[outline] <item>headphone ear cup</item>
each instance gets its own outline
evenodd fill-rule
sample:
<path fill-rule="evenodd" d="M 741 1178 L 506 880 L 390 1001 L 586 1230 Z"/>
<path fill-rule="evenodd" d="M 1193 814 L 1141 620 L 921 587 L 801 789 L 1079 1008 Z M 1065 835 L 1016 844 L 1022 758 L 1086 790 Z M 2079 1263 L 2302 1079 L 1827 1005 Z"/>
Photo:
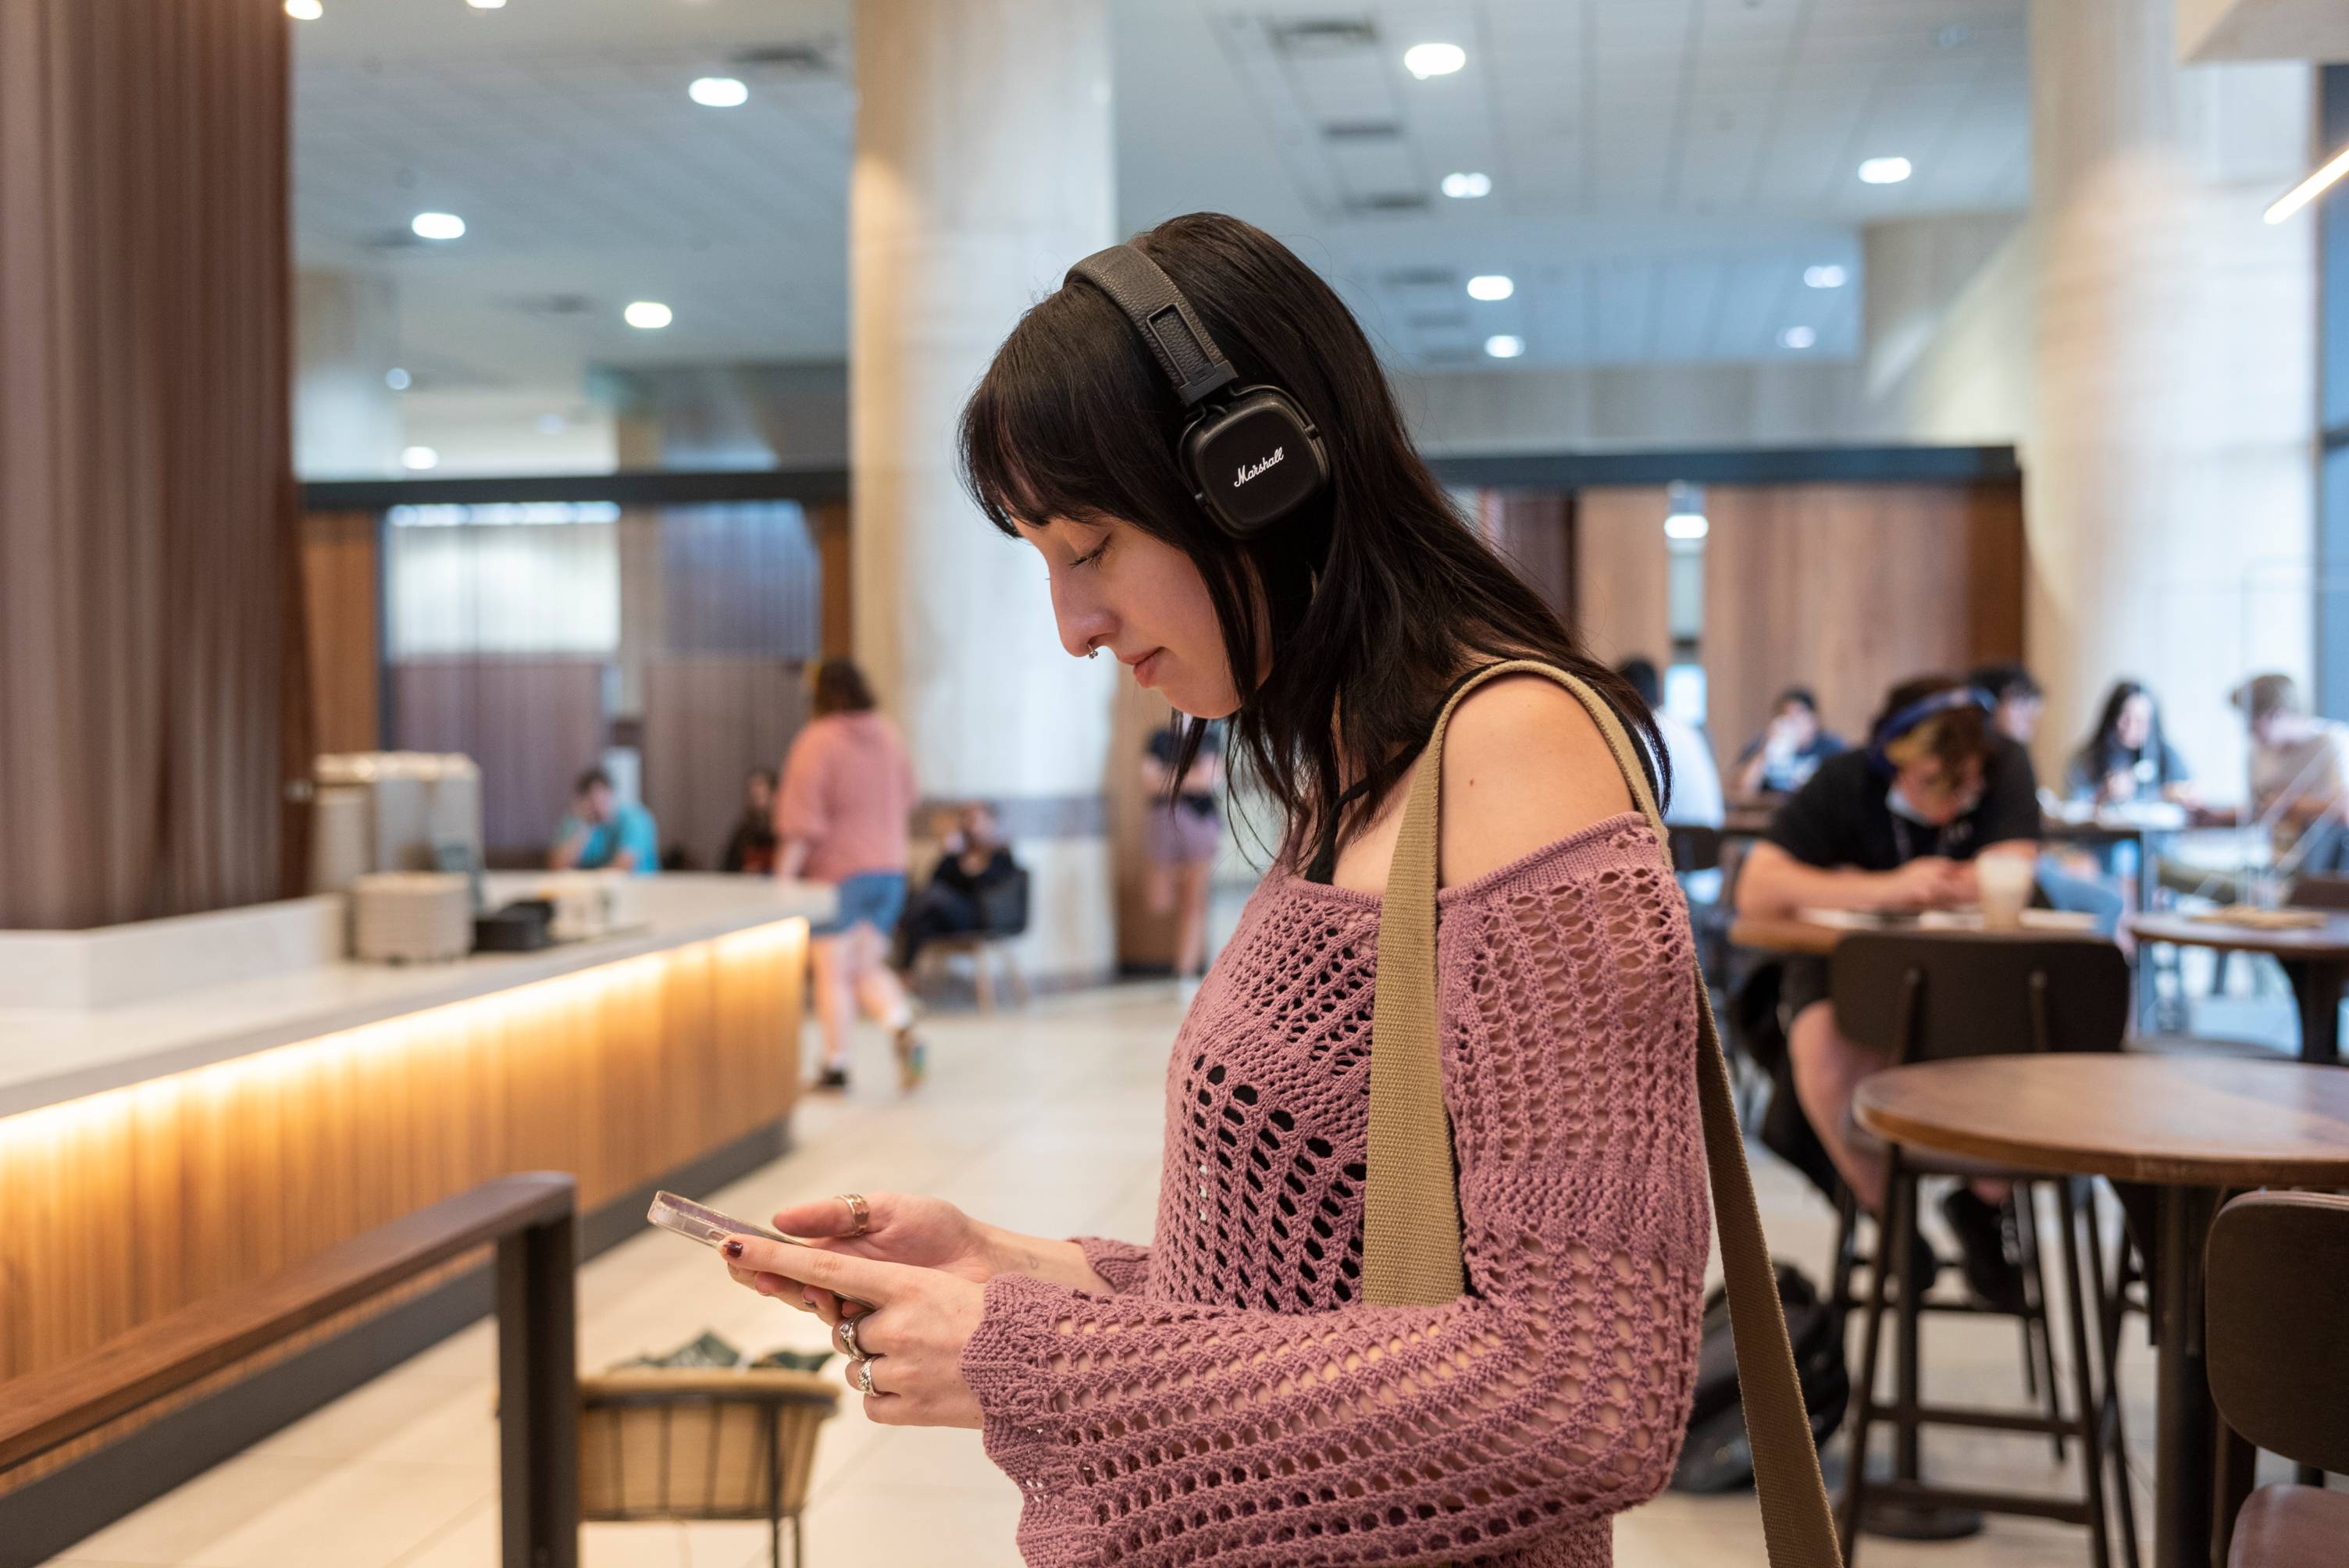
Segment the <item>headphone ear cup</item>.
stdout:
<path fill-rule="evenodd" d="M 1326 488 L 1330 478 L 1329 457 L 1318 431 L 1293 400 L 1277 388 L 1258 386 L 1239 388 L 1232 398 L 1209 407 L 1186 428 L 1179 442 L 1179 462 L 1196 497 L 1216 523 L 1234 537 L 1248 538 L 1299 510 Z"/>

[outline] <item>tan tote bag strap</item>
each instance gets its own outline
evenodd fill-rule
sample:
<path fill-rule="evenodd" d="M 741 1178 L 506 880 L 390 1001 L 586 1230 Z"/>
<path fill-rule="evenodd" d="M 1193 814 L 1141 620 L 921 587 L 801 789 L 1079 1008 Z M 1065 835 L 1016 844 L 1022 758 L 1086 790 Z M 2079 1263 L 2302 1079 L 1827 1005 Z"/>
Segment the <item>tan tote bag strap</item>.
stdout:
<path fill-rule="evenodd" d="M 1436 971 L 1436 918 L 1442 751 L 1447 723 L 1461 700 L 1490 679 L 1514 674 L 1541 674 L 1574 694 L 1603 733 L 1636 802 L 1661 841 L 1667 836 L 1633 742 L 1611 707 L 1584 683 L 1550 665 L 1515 660 L 1485 669 L 1460 688 L 1441 713 L 1415 772 L 1390 870 L 1377 936 L 1363 1273 L 1364 1299 L 1375 1305 L 1438 1305 L 1464 1293 L 1457 1181 L 1442 1090 Z M 1771 1568 L 1840 1568 L 1840 1550 L 1798 1381 L 1708 991 L 1700 972 L 1692 977 L 1697 997 L 1699 1104 L 1747 1429 Z"/>

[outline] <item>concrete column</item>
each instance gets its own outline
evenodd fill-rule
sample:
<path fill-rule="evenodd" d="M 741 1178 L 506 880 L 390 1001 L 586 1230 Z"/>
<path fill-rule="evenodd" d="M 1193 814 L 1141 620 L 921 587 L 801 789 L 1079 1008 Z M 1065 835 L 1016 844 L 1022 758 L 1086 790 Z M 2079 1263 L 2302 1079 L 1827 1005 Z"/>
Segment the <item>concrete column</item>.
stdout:
<path fill-rule="evenodd" d="M 2051 696 L 2039 758 L 2044 774 L 2080 742 L 2107 681 L 2137 675 L 2160 692 L 2168 736 L 2221 795 L 2240 790 L 2244 743 L 2222 694 L 2252 666 L 2307 675 L 2312 656 L 2313 274 L 2310 224 L 2265 225 L 2261 210 L 2304 170 L 2311 138 L 2310 71 L 2301 65 L 2183 66 L 2175 61 L 2172 0 L 2035 0 L 2031 11 L 2037 407 L 2024 457 L 2030 563 L 2026 647 Z"/>
<path fill-rule="evenodd" d="M 870 0 L 858 7 L 854 53 L 858 103 L 850 217 L 850 444 L 854 491 L 854 647 L 888 710 L 904 727 L 926 792 L 937 799 L 992 798 L 1037 882 L 1028 966 L 1032 975 L 1092 977 L 1113 965 L 1112 899 L 1103 793 L 1106 770 L 1129 761 L 1108 753 L 1116 665 L 1068 659 L 1053 631 L 1043 566 L 1030 549 L 999 537 L 970 505 L 957 477 L 954 430 L 960 406 L 1017 318 L 1079 258 L 1114 239 L 1108 22 L 1103 0 Z"/>
<path fill-rule="evenodd" d="M 397 287 L 387 276 L 310 268 L 297 273 L 295 305 L 296 351 L 294 423 L 295 471 L 305 479 L 398 476 L 401 473 L 402 424 L 398 394 L 386 379 L 398 361 Z"/>

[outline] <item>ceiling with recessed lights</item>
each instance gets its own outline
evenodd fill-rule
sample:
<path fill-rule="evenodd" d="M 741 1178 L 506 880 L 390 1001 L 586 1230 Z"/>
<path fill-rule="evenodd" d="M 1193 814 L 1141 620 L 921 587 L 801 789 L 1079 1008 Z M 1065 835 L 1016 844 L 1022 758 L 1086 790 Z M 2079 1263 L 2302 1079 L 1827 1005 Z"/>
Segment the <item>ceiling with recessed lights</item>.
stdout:
<path fill-rule="evenodd" d="M 1121 220 L 1130 229 L 1204 206 L 1231 211 L 1276 231 L 1335 281 L 1397 364 L 1413 367 L 1657 363 L 1848 356 L 1858 350 L 1862 227 L 1900 216 L 2020 208 L 2028 199 L 2025 0 L 1479 0 L 1421 5 L 1113 0 Z M 854 130 L 849 0 L 517 0 L 487 11 L 457 0 L 325 0 L 323 17 L 295 27 L 295 238 L 305 264 L 378 268 L 398 280 L 401 353 L 421 385 L 448 387 L 563 378 L 590 365 L 838 360 L 846 346 L 846 185 Z M 1415 76 L 1406 52 L 1429 43 L 1456 46 L 1459 68 Z M 462 238 L 429 241 L 411 228 L 425 211 L 461 217 Z M 637 301 L 671 307 L 666 329 L 632 329 L 622 311 Z M 1865 183 L 1863 160 L 1909 159 L 1909 180 Z M 1469 278 L 1506 276 L 1506 298 L 1471 298 Z M 1842 286 L 1806 285 L 1838 267 Z"/>

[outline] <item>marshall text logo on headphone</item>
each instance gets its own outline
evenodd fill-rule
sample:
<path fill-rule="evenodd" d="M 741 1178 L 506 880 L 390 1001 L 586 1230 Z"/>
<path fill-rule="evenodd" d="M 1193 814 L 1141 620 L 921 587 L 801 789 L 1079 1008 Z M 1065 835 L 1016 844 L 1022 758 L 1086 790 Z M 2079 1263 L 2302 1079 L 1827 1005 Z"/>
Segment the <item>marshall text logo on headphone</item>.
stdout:
<path fill-rule="evenodd" d="M 1238 468 L 1233 488 L 1237 489 L 1283 461 L 1286 449 L 1277 447 L 1270 456 L 1250 465 L 1245 465 Z"/>

